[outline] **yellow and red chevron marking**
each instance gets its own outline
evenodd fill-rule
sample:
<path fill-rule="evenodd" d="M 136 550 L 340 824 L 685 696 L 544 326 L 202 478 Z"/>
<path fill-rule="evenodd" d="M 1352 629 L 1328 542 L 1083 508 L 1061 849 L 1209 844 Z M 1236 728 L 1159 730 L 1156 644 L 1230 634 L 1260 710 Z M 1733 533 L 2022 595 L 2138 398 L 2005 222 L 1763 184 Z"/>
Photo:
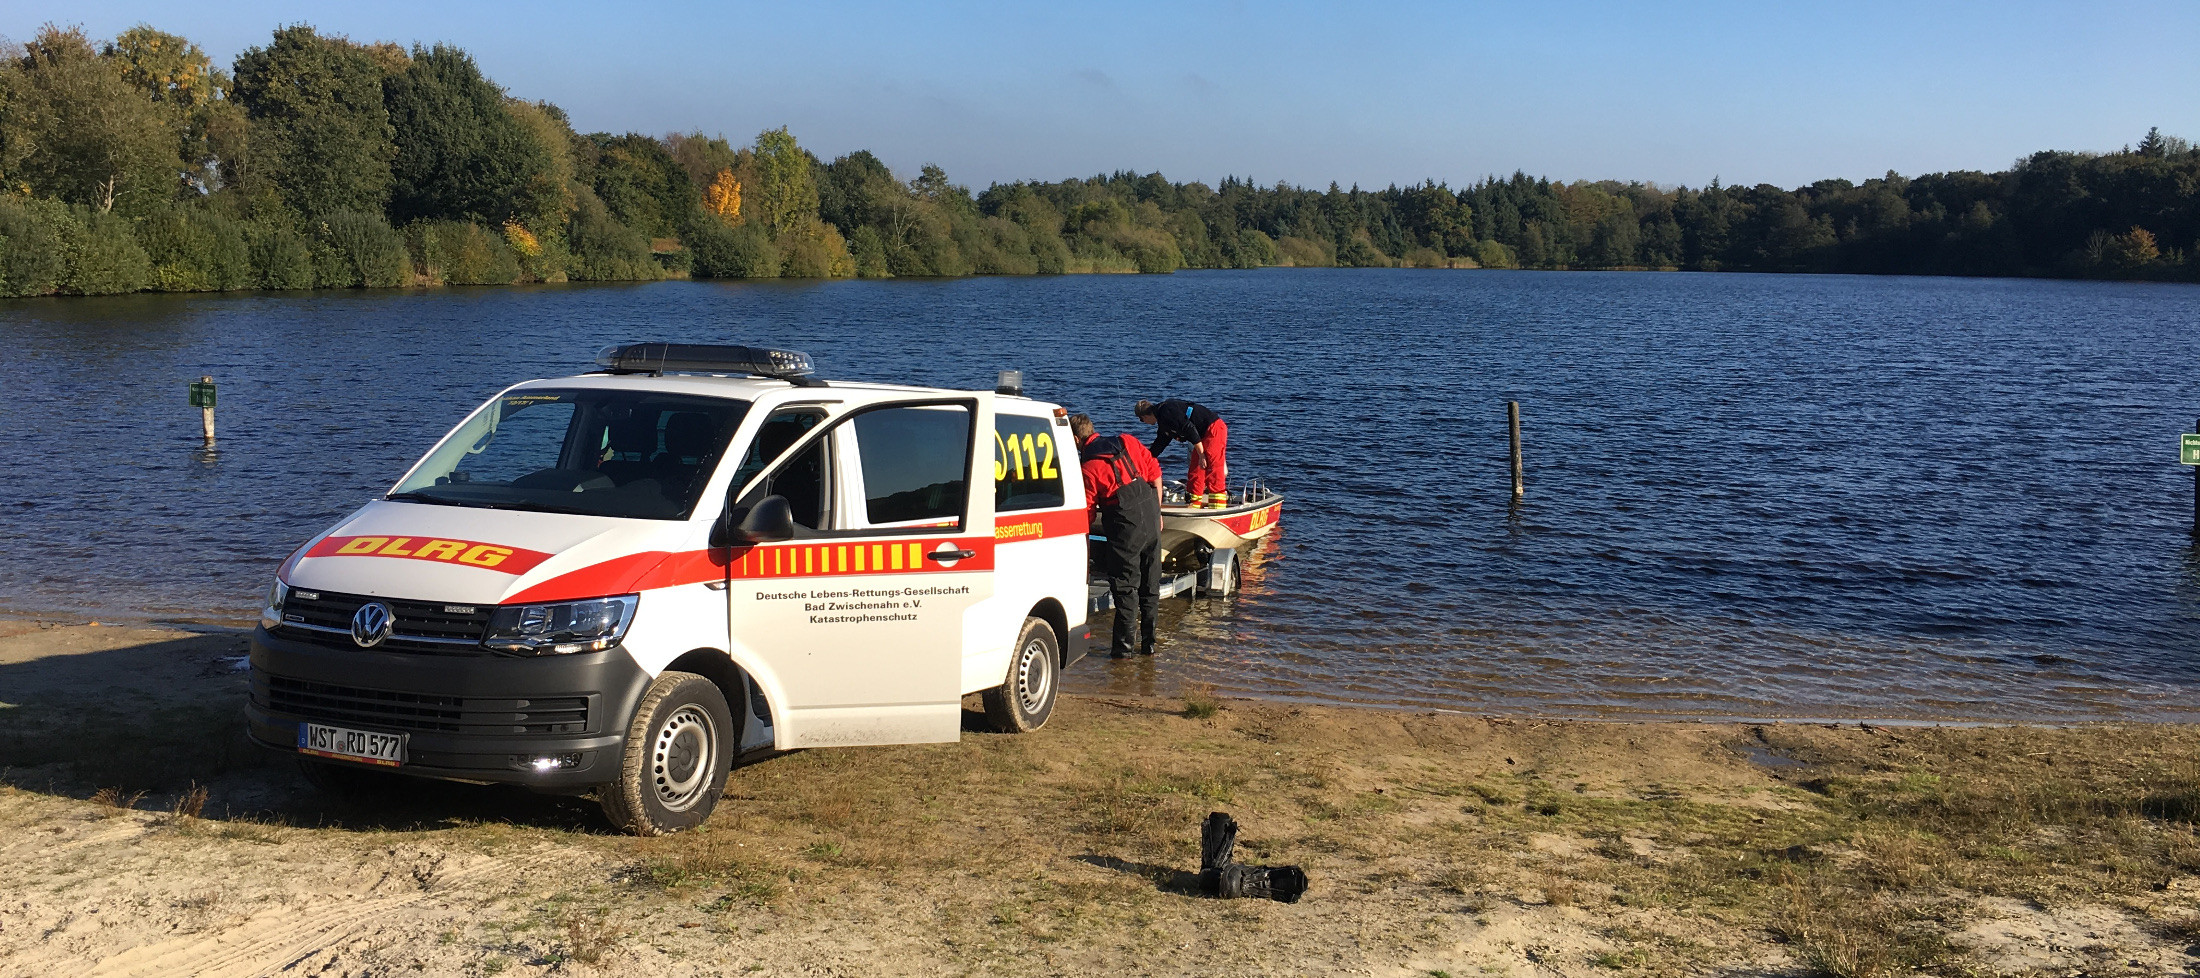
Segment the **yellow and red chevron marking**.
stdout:
<path fill-rule="evenodd" d="M 671 553 L 656 551 L 625 555 L 563 574 L 507 598 L 503 604 L 523 604 L 607 596 L 722 580 L 748 580 L 860 575 L 986 571 L 994 568 L 994 541 L 980 537 L 938 538 L 901 538 L 889 540 L 845 541 L 776 544 L 748 548 L 704 550 Z M 972 551 L 973 557 L 934 561 L 926 555 L 943 549 Z"/>
<path fill-rule="evenodd" d="M 752 548 L 736 556 L 728 570 L 732 579 L 764 579 L 920 572 L 962 572 L 993 569 L 992 539 L 964 538 L 947 540 L 927 539 L 838 543 L 786 544 Z M 925 555 L 943 549 L 973 551 L 975 556 L 945 561 L 930 559 Z"/>

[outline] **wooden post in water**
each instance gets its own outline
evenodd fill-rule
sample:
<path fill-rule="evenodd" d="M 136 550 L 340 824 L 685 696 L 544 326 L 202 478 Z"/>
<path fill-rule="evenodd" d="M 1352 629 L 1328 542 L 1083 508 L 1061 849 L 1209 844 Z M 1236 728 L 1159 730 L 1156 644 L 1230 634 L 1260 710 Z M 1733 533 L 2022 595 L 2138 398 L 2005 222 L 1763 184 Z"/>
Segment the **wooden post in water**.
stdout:
<path fill-rule="evenodd" d="M 193 398 L 201 406 L 202 416 L 202 432 L 205 445 L 211 448 L 215 443 L 215 410 L 213 396 L 213 384 L 211 376 L 202 376 L 200 383 L 205 393 L 203 398 Z"/>
<path fill-rule="evenodd" d="M 1517 401 L 1507 401 L 1507 408 L 1510 442 L 1510 463 L 1512 486 L 1512 497 L 1516 502 L 1524 496 L 1524 472 L 1522 456 L 1522 441 L 1519 406 Z"/>

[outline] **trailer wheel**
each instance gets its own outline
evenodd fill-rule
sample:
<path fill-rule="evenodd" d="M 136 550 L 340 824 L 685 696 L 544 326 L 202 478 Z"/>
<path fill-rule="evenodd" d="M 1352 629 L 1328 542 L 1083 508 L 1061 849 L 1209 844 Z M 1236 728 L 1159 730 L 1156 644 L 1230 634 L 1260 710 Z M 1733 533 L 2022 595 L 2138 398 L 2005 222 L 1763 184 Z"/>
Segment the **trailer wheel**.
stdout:
<path fill-rule="evenodd" d="M 1200 574 L 1200 592 L 1203 596 L 1222 597 L 1236 593 L 1240 579 L 1238 552 L 1234 549 L 1223 549 L 1210 552 L 1207 556 Z"/>
<path fill-rule="evenodd" d="M 1038 617 L 1026 617 L 1014 648 L 1004 685 L 983 692 L 981 696 L 990 725 L 1000 733 L 1026 733 L 1038 730 L 1048 719 L 1056 699 L 1060 658 L 1060 644 L 1051 625 Z"/>
<path fill-rule="evenodd" d="M 642 697 L 628 731 L 618 781 L 600 788 L 599 802 L 610 821 L 638 837 L 664 835 L 700 825 L 710 816 L 723 790 L 730 764 L 725 745 L 736 730 L 724 696 L 717 686 L 698 674 L 668 670 L 657 677 Z"/>

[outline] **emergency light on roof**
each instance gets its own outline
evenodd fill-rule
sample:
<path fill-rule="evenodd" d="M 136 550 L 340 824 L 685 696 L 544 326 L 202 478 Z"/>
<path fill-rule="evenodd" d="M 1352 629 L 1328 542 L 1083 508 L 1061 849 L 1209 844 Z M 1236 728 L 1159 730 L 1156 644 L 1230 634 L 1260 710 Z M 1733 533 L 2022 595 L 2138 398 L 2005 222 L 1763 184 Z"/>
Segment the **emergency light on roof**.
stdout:
<path fill-rule="evenodd" d="M 813 370 L 810 358 L 804 352 L 730 345 L 651 343 L 632 343 L 604 348 L 595 359 L 596 364 L 613 373 L 656 373 L 671 372 L 748 374 L 805 384 Z"/>

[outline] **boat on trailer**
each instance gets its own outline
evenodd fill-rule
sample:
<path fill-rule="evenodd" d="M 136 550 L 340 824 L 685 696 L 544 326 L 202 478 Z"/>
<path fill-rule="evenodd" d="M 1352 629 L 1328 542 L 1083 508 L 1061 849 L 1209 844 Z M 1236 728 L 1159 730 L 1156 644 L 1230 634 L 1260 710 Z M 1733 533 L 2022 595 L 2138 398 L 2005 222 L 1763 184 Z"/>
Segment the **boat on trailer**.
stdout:
<path fill-rule="evenodd" d="M 1196 508 L 1183 504 L 1184 494 L 1165 489 L 1162 513 L 1162 548 L 1164 555 L 1191 553 L 1203 549 L 1210 552 L 1233 551 L 1268 535 L 1276 528 L 1284 497 L 1258 482 L 1252 482 L 1228 494 L 1229 502 L 1225 506 Z"/>
<path fill-rule="evenodd" d="M 1284 496 L 1255 480 L 1229 493 L 1228 503 L 1220 507 L 1194 507 L 1187 505 L 1188 495 L 1181 484 L 1171 483 L 1163 488 L 1160 558 L 1163 571 L 1159 595 L 1164 599 L 1185 594 L 1222 597 L 1236 592 L 1240 575 L 1241 549 L 1271 534 L 1279 525 Z M 1107 582 L 1095 573 L 1090 582 L 1091 610 L 1095 615 L 1113 609 L 1113 603 Z M 1092 538 L 1097 547 L 1101 538 Z"/>

